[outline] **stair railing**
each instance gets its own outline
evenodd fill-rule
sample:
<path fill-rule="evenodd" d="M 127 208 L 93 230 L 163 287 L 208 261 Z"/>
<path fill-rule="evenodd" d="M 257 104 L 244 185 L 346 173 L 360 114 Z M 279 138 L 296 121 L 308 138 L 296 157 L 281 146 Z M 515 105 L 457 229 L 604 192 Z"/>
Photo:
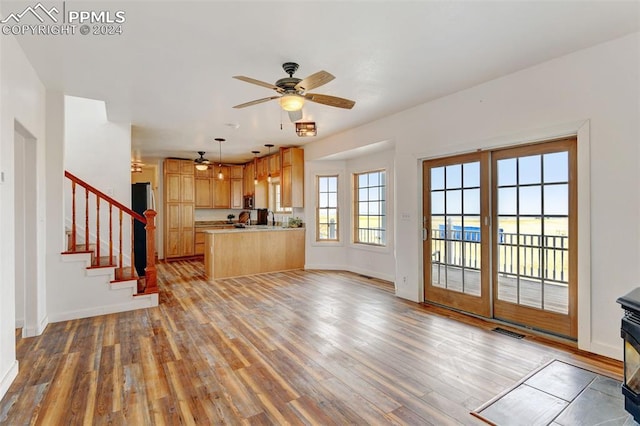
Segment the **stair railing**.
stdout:
<path fill-rule="evenodd" d="M 118 220 L 118 269 L 124 273 L 123 256 L 123 215 L 129 215 L 131 223 L 131 251 L 130 255 L 131 263 L 131 277 L 135 276 L 134 247 L 134 222 L 138 221 L 145 225 L 146 237 L 146 263 L 144 281 L 144 290 L 138 285 L 138 294 L 147 294 L 158 293 L 157 280 L 157 274 L 155 264 L 155 218 L 157 214 L 154 210 L 147 210 L 141 215 L 67 171 L 65 171 L 65 177 L 71 181 L 71 232 L 68 252 L 76 252 L 80 250 L 89 252 L 91 239 L 90 230 L 90 208 L 89 193 L 93 194 L 96 200 L 95 205 L 95 254 L 99 263 L 101 258 L 100 221 L 100 208 L 105 202 L 108 206 L 109 235 L 108 240 L 108 266 L 114 266 L 113 217 L 113 210 L 117 208 Z M 79 186 L 84 189 L 85 210 L 84 215 L 84 243 L 78 244 L 78 233 L 76 193 Z"/>

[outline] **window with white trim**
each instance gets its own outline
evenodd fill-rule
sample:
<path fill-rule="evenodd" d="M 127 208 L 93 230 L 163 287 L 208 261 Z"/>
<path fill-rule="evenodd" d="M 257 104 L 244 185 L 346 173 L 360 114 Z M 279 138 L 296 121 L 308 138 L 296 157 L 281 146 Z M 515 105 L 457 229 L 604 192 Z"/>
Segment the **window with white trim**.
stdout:
<path fill-rule="evenodd" d="M 382 246 L 386 246 L 386 177 L 385 170 L 380 170 L 354 174 L 354 243 Z"/>
<path fill-rule="evenodd" d="M 339 224 L 338 207 L 338 175 L 332 175 L 330 176 L 317 176 L 317 187 L 316 230 L 316 241 L 339 241 L 339 235 L 338 228 Z"/>

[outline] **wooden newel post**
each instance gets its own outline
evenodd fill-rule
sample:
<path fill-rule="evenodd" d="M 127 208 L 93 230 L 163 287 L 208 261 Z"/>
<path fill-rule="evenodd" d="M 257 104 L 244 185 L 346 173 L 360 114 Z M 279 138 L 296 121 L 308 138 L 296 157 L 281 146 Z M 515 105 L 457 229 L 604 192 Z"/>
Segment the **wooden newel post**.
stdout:
<path fill-rule="evenodd" d="M 146 294 L 153 293 L 158 293 L 157 280 L 157 273 L 155 265 L 155 258 L 156 254 L 155 249 L 155 217 L 158 212 L 148 209 L 143 214 L 148 222 L 145 227 L 146 233 L 146 252 L 147 258 L 145 272 L 145 279 L 146 283 L 145 292 Z"/>

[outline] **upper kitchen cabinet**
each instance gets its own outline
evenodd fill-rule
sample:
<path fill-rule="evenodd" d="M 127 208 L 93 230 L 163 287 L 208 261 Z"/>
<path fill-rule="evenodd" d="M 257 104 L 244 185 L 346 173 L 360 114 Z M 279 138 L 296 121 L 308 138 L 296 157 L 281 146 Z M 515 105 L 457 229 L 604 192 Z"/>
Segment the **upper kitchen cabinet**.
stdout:
<path fill-rule="evenodd" d="M 281 172 L 280 176 L 281 192 L 281 207 L 293 207 L 300 208 L 304 207 L 304 150 L 300 148 L 281 148 L 280 157 L 281 155 Z"/>
<path fill-rule="evenodd" d="M 243 192 L 244 196 L 253 196 L 255 192 L 255 184 L 254 179 L 256 178 L 255 171 L 256 171 L 255 166 L 255 160 L 245 164 L 243 175 Z"/>
<path fill-rule="evenodd" d="M 231 192 L 230 199 L 230 208 L 235 209 L 243 209 L 243 194 L 244 196 L 243 187 L 244 183 L 243 178 L 243 172 L 244 166 L 239 165 L 237 166 L 230 166 L 230 175 L 231 177 L 230 182 L 231 186 L 230 187 Z"/>
<path fill-rule="evenodd" d="M 230 195 L 231 197 L 230 188 L 230 167 L 222 166 L 214 170 L 214 177 L 212 178 L 213 186 L 213 208 L 230 208 Z M 222 172 L 222 179 L 219 178 L 219 173 Z"/>

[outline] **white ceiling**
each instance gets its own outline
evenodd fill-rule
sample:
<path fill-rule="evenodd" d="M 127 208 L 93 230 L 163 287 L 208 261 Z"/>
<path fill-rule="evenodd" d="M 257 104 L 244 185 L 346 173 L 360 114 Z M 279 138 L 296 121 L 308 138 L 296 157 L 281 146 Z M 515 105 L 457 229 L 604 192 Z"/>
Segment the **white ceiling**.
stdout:
<path fill-rule="evenodd" d="M 65 1 L 66 10 L 123 10 L 126 14 L 122 35 L 20 36 L 19 41 L 45 85 L 70 95 L 105 100 L 110 120 L 132 123 L 132 158 L 168 157 L 197 158 L 196 150 L 206 151 L 208 159 L 217 160 L 218 146 L 212 139 L 220 136 L 228 140 L 222 145 L 223 161 L 243 161 L 251 158 L 251 150 L 267 151 L 263 144 L 300 145 L 548 60 L 602 42 L 640 30 L 640 2 L 605 1 L 411 1 L 304 1 L 286 2 L 264 1 L 170 1 L 86 2 Z M 232 109 L 233 105 L 276 94 L 271 90 L 230 78 L 237 74 L 272 83 L 286 75 L 280 65 L 290 60 L 301 64 L 296 76 L 301 78 L 320 70 L 330 71 L 337 79 L 312 91 L 356 100 L 352 111 L 307 102 L 303 119 L 318 122 L 317 138 L 298 138 L 276 100 L 243 109 Z M 1 1 L 2 16 L 21 10 L 36 1 Z"/>

